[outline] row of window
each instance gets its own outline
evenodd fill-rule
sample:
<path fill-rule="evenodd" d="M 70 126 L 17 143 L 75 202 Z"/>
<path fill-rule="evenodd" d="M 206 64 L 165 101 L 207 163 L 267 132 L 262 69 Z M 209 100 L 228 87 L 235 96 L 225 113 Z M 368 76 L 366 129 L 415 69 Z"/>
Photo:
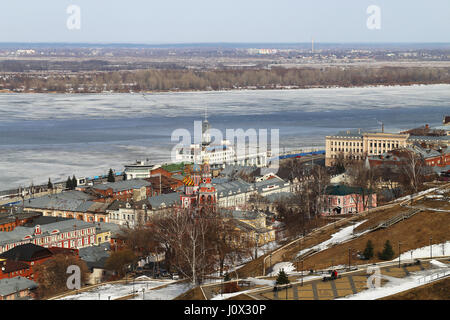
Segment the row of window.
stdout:
<path fill-rule="evenodd" d="M 331 141 L 331 145 L 334 146 L 358 146 L 362 147 L 363 145 L 363 143 L 361 142 L 345 142 L 345 145 L 343 141 L 342 143 L 342 145 L 340 141 Z"/>
<path fill-rule="evenodd" d="M 122 214 L 122 219 L 122 220 L 126 220 L 130 221 L 134 220 L 134 214 Z M 111 213 L 113 219 L 117 220 L 121 219 L 120 217 L 121 215 L 118 213 Z"/>
<path fill-rule="evenodd" d="M 345 149 L 345 152 L 353 152 L 358 153 L 363 152 L 363 149 L 358 149 L 344 148 L 346 149 L 342 148 L 331 148 L 331 151 L 338 152 L 344 152 Z"/>
<path fill-rule="evenodd" d="M 399 147 L 399 143 L 393 143 L 387 142 L 389 143 L 382 142 L 384 143 L 378 142 L 369 142 L 370 148 L 376 148 L 378 145 L 378 148 L 386 148 L 386 145 L 388 149 L 394 149 L 394 148 L 398 149 Z"/>

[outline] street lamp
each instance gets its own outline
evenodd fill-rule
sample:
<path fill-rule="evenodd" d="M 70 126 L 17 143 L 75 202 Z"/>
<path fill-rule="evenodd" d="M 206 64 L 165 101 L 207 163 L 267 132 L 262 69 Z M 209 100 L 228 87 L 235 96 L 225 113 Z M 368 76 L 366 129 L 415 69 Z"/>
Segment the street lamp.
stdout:
<path fill-rule="evenodd" d="M 430 260 L 432 257 L 432 237 L 430 237 Z"/>
<path fill-rule="evenodd" d="M 351 268 L 351 248 L 349 248 L 348 251 L 348 260 L 349 272 Z"/>
<path fill-rule="evenodd" d="M 398 246 L 399 260 L 399 267 L 400 269 L 401 261 L 401 256 L 400 247 L 402 243 L 400 241 L 398 242 Z"/>
<path fill-rule="evenodd" d="M 304 259 L 302 259 L 302 273 L 301 282 L 301 286 L 303 286 L 304 271 Z"/>
<path fill-rule="evenodd" d="M 269 256 L 270 260 L 270 270 L 272 267 L 272 252 Z"/>

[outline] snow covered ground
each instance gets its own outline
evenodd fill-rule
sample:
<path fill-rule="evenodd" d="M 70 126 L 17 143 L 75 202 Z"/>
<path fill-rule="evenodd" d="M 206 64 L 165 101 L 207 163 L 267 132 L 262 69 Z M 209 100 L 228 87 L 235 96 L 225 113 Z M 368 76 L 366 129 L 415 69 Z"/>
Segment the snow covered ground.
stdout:
<path fill-rule="evenodd" d="M 404 253 L 402 253 L 400 259 L 409 259 L 426 258 L 435 257 L 450 256 L 450 243 L 448 240 L 447 242 L 439 244 L 434 244 L 431 246 L 431 250 L 430 251 L 430 246 L 427 246 L 408 251 Z M 398 260 L 398 258 L 393 260 L 393 261 Z"/>
<path fill-rule="evenodd" d="M 445 266 L 445 270 L 441 265 L 440 270 L 429 270 L 417 272 L 405 278 L 396 278 L 383 275 L 383 278 L 389 281 L 384 286 L 377 288 L 368 289 L 359 293 L 345 297 L 337 299 L 335 300 L 372 300 L 381 298 L 395 294 L 424 285 L 438 279 L 442 279 L 443 275 L 450 276 L 450 270 L 448 266 Z"/>
<path fill-rule="evenodd" d="M 143 294 L 142 289 L 139 293 L 133 300 L 171 300 L 182 294 L 187 291 L 195 287 L 190 283 L 182 282 L 184 283 L 177 283 L 171 284 L 166 287 L 160 289 L 150 290 L 146 290 Z"/>
<path fill-rule="evenodd" d="M 297 257 L 302 255 L 307 252 L 311 250 L 322 251 L 334 245 L 342 243 L 348 240 L 349 240 L 355 236 L 359 236 L 363 234 L 364 234 L 364 232 L 359 234 L 353 234 L 353 230 L 359 226 L 360 225 L 367 221 L 368 220 L 364 220 L 362 221 L 357 223 L 351 226 L 346 227 L 335 233 L 331 235 L 331 238 L 317 245 L 300 251 L 297 255 Z"/>
<path fill-rule="evenodd" d="M 130 282 L 127 284 L 122 283 L 118 284 L 106 284 L 93 289 L 89 291 L 83 292 L 77 295 L 73 295 L 64 297 L 58 300 L 111 300 L 125 296 L 131 294 L 133 291 L 133 282 Z M 158 281 L 135 281 L 134 286 L 135 291 L 141 292 L 144 287 L 146 292 L 150 289 L 163 285 L 171 281 L 164 281 L 166 282 Z"/>
<path fill-rule="evenodd" d="M 279 271 L 282 269 L 288 274 L 293 272 L 296 269 L 294 265 L 290 262 L 282 262 L 274 265 L 272 271 L 269 275 L 270 276 L 274 276 L 278 275 Z"/>
<path fill-rule="evenodd" d="M 435 188 L 432 188 L 419 192 L 415 194 L 409 195 L 399 198 L 394 201 L 398 202 L 396 201 L 402 201 L 411 199 L 413 197 L 424 195 L 428 193 L 432 192 L 438 189 L 439 188 L 433 187 Z"/>

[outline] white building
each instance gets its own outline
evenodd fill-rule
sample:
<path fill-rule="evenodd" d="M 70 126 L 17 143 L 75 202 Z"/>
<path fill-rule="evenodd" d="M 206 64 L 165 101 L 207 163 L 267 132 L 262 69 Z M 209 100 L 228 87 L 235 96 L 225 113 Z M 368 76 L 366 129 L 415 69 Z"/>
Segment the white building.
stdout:
<path fill-rule="evenodd" d="M 151 176 L 151 171 L 160 167 L 160 165 L 149 164 L 148 162 L 138 160 L 133 164 L 125 165 L 125 170 L 124 172 L 126 176 L 127 180 L 135 179 L 148 178 Z"/>
<path fill-rule="evenodd" d="M 250 152 L 250 148 L 246 145 L 245 150 L 239 151 L 235 147 L 229 140 L 223 140 L 218 144 L 211 144 L 211 138 L 209 133 L 210 127 L 209 122 L 205 119 L 202 124 L 202 143 L 183 146 L 178 147 L 176 150 L 176 161 L 181 162 L 202 163 L 207 160 L 210 165 L 223 167 L 228 164 L 263 167 L 267 166 L 268 153 L 266 150 L 262 151 Z"/>

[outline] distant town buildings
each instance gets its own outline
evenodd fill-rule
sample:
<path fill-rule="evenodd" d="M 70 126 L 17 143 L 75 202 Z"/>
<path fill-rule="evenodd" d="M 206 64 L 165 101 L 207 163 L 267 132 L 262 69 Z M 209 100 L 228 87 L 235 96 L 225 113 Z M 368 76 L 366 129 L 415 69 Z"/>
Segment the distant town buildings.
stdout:
<path fill-rule="evenodd" d="M 431 128 L 427 125 L 398 133 L 385 133 L 383 128 L 381 132 L 364 132 L 360 130 L 352 130 L 342 131 L 335 135 L 326 137 L 326 156 L 325 160 L 326 166 L 331 166 L 335 164 L 338 159 L 363 160 L 367 158 L 381 155 L 393 150 L 405 148 L 414 144 L 423 145 L 429 148 L 440 148 L 449 146 L 450 142 L 449 132 L 449 126 L 444 126 L 435 128 Z"/>

